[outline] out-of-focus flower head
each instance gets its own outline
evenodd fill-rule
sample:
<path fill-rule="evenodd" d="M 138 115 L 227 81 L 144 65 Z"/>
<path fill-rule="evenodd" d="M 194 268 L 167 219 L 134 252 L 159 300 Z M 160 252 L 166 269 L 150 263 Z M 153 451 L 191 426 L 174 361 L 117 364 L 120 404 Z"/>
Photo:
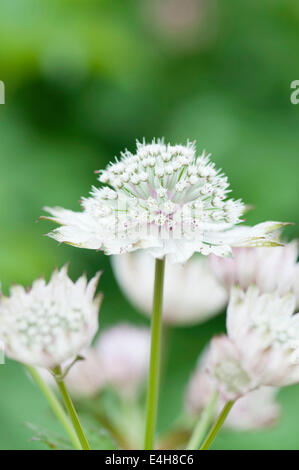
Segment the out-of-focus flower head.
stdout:
<path fill-rule="evenodd" d="M 0 337 L 4 344 L 7 356 L 20 362 L 30 365 L 44 367 L 49 369 L 58 366 L 67 361 L 76 357 L 84 347 L 89 346 L 98 328 L 98 315 L 101 299 L 101 295 L 94 296 L 100 275 L 98 274 L 88 282 L 85 276 L 80 277 L 75 283 L 67 275 L 67 268 L 63 267 L 60 271 L 55 270 L 48 284 L 43 279 L 39 279 L 34 282 L 31 289 L 27 291 L 21 286 L 11 286 L 9 298 L 1 294 L 0 301 Z"/>
<path fill-rule="evenodd" d="M 299 382 L 299 314 L 294 314 L 295 308 L 295 296 L 290 294 L 280 297 L 278 293 L 266 294 L 260 294 L 257 287 L 251 287 L 245 292 L 239 288 L 233 288 L 227 313 L 227 328 L 228 336 L 223 335 L 212 340 L 209 353 L 208 370 L 215 381 L 222 397 L 226 400 L 234 400 L 263 385 L 275 386 L 279 387 Z"/>
<path fill-rule="evenodd" d="M 299 264 L 297 263 L 298 253 L 298 241 L 294 241 L 284 246 L 272 248 L 233 248 L 233 258 L 220 258 L 212 255 L 209 259 L 214 273 L 221 284 L 229 291 L 232 286 L 237 285 L 244 290 L 253 285 L 257 285 L 260 291 L 264 293 L 277 291 L 281 295 L 285 294 L 291 291 L 296 291 L 296 285 L 298 290 L 297 295 L 297 303 L 299 303 Z"/>
<path fill-rule="evenodd" d="M 105 375 L 101 363 L 101 359 L 94 348 L 91 347 L 81 352 L 82 360 L 77 361 L 74 365 L 71 366 L 65 378 L 66 385 L 73 395 L 78 398 L 88 398 L 97 395 L 99 391 L 103 389 L 105 385 Z"/>
<path fill-rule="evenodd" d="M 105 379 L 105 383 L 119 391 L 119 393 L 128 396 L 135 395 L 141 385 L 146 377 L 149 363 L 150 343 L 150 332 L 148 328 L 142 327 L 137 327 L 129 324 L 123 323 L 109 329 L 103 332 L 95 346 L 96 353 L 99 359 Z"/>
<path fill-rule="evenodd" d="M 164 44 L 177 52 L 196 49 L 201 49 L 209 44 L 216 36 L 218 25 L 217 3 L 213 0 L 186 0 L 183 2 L 180 0 L 143 0 L 141 3 L 141 13 L 148 27 Z"/>
<path fill-rule="evenodd" d="M 137 142 L 136 155 L 126 151 L 121 154 L 121 159 L 109 164 L 105 171 L 100 171 L 99 181 L 106 186 L 92 189 L 91 197 L 82 199 L 83 212 L 75 212 L 58 207 L 45 209 L 52 215 L 48 219 L 62 225 L 48 235 L 52 238 L 78 247 L 101 250 L 108 254 L 120 254 L 141 249 L 148 250 L 154 257 L 161 258 L 167 254 L 172 262 L 186 262 L 196 251 L 205 255 L 213 253 L 219 256 L 229 256 L 233 246 L 274 246 L 278 244 L 276 235 L 271 234 L 284 224 L 276 222 L 266 222 L 253 227 L 245 227 L 241 230 L 235 229 L 235 225 L 241 223 L 245 205 L 239 200 L 228 199 L 229 187 L 227 177 L 218 170 L 205 152 L 197 156 L 194 143 L 188 142 L 186 146 L 165 144 L 163 140 L 154 141 L 150 144 Z"/>
<path fill-rule="evenodd" d="M 202 322 L 220 312 L 227 303 L 228 296 L 225 290 L 218 282 L 212 272 L 206 257 L 198 256 L 183 265 L 166 264 L 163 298 L 163 320 L 167 323 L 177 325 L 187 325 Z M 154 272 L 154 258 L 145 252 L 136 252 L 112 257 L 112 263 L 113 269 L 120 286 L 127 297 L 139 310 L 151 316 L 153 291 L 153 280 L 150 274 Z"/>
<path fill-rule="evenodd" d="M 273 387 L 267 387 L 263 386 L 255 390 L 249 392 L 244 396 L 237 400 L 227 418 L 224 425 L 233 429 L 246 430 L 266 428 L 275 424 L 280 414 L 280 406 L 276 400 L 277 389 Z M 213 394 L 217 389 L 215 382 L 207 370 L 209 354 L 207 351 L 199 360 L 196 368 L 189 382 L 186 393 L 185 402 L 185 407 L 188 414 L 196 416 L 201 413 L 210 401 Z M 224 405 L 224 399 L 220 397 L 214 411 L 216 417 Z"/>

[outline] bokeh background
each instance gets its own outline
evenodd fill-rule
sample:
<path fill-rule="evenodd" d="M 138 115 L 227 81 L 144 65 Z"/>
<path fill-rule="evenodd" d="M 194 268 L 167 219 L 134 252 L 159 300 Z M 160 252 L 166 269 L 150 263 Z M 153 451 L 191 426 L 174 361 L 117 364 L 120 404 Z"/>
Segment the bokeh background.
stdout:
<path fill-rule="evenodd" d="M 125 320 L 144 325 L 148 321 L 130 306 L 121 293 L 112 274 L 109 258 L 99 253 L 62 246 L 44 236 L 51 226 L 46 222 L 35 223 L 45 205 L 79 209 L 78 199 L 88 194 L 91 185 L 97 183 L 93 171 L 104 166 L 125 147 L 134 151 L 135 139 L 165 136 L 166 140 L 177 143 L 196 138 L 198 146 L 213 153 L 217 166 L 223 167 L 231 182 L 235 195 L 256 207 L 248 216 L 248 222 L 253 223 L 271 219 L 296 222 L 285 234 L 289 239 L 298 236 L 299 107 L 290 103 L 290 82 L 299 78 L 299 2 L 292 0 L 154 0 L 0 0 L 0 78 L 6 84 L 6 104 L 0 106 L 0 196 L 1 218 L 0 241 L 0 277 L 5 293 L 11 283 L 29 284 L 40 275 L 49 276 L 54 267 L 70 261 L 70 274 L 75 277 L 85 270 L 90 275 L 100 268 L 105 272 L 100 284 L 105 296 L 101 312 L 101 327 Z M 44 399 L 26 376 L 21 366 L 8 361 L 0 370 L 0 449 L 37 449 L 46 447 L 30 440 L 32 432 L 23 424 L 30 421 L 55 430 L 57 426 Z M 200 326 L 174 329 L 169 334 L 169 359 L 162 385 L 159 421 L 160 430 L 166 431 L 175 420 L 181 404 L 185 385 L 200 351 L 211 335 L 224 330 L 224 314 Z M 298 431 L 299 387 L 295 385 L 280 392 L 279 399 L 283 406 L 282 418 L 275 428 L 266 432 L 235 433 L 224 430 L 215 441 L 215 449 L 299 449 Z"/>

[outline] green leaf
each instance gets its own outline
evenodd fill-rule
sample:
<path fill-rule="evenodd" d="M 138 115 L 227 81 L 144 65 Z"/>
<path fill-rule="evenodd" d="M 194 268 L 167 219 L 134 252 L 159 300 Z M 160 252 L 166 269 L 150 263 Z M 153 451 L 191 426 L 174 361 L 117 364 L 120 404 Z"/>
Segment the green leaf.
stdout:
<path fill-rule="evenodd" d="M 52 450 L 73 450 L 73 446 L 69 440 L 53 432 L 43 428 L 41 428 L 31 423 L 25 423 L 28 428 L 34 432 L 34 436 L 32 438 L 33 441 L 41 442 L 47 446 Z"/>
<path fill-rule="evenodd" d="M 90 445 L 93 450 L 113 450 L 117 449 L 116 443 L 110 433 L 105 429 L 103 427 L 93 416 L 86 414 L 80 414 L 80 419 L 88 440 Z"/>

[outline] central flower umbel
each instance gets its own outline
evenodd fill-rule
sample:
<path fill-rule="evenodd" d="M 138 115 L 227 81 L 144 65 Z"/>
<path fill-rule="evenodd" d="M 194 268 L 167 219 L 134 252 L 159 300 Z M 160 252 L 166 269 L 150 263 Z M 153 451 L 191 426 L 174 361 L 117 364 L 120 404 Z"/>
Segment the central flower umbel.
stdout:
<path fill-rule="evenodd" d="M 124 198 L 128 206 L 128 211 L 125 219 L 128 223 L 128 227 L 134 228 L 136 222 L 143 221 L 158 227 L 163 227 L 170 233 L 176 226 L 184 224 L 182 233 L 197 232 L 212 226 L 216 230 L 228 228 L 239 221 L 245 206 L 239 201 L 225 200 L 228 192 L 228 186 L 227 178 L 216 170 L 214 163 L 209 162 L 209 156 L 204 153 L 196 158 L 194 144 L 189 143 L 185 146 L 178 145 L 174 146 L 164 144 L 160 142 L 149 145 L 137 143 L 137 154 L 133 155 L 128 152 L 122 153 L 122 160 L 108 166 L 106 170 L 102 171 L 99 178 L 100 182 L 108 184 L 117 191 L 100 190 L 100 199 L 115 201 L 111 205 L 112 209 L 117 210 L 118 198 Z"/>
<path fill-rule="evenodd" d="M 78 213 L 58 208 L 47 208 L 53 217 L 48 218 L 64 225 L 49 234 L 58 241 L 69 243 L 80 247 L 103 250 L 108 254 L 118 254 L 139 249 L 149 249 L 156 258 L 171 254 L 173 261 L 184 262 L 196 251 L 206 255 L 213 253 L 219 256 L 231 254 L 231 246 L 249 245 L 273 244 L 265 234 L 278 227 L 276 223 L 268 223 L 238 231 L 232 230 L 235 224 L 240 223 L 245 207 L 240 200 L 227 199 L 229 185 L 226 176 L 216 170 L 208 155 L 203 152 L 200 156 L 196 156 L 194 143 L 188 142 L 186 146 L 178 145 L 172 146 L 159 140 L 150 144 L 137 142 L 137 151 L 134 155 L 127 151 L 121 154 L 121 159 L 109 164 L 105 170 L 99 172 L 99 181 L 108 186 L 92 189 L 91 197 L 82 199 L 83 213 Z"/>

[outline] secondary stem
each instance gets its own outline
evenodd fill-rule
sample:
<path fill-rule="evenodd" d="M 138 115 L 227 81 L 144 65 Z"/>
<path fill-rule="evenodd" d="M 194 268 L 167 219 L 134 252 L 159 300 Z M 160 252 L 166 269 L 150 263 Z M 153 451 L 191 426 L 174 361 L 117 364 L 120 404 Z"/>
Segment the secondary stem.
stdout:
<path fill-rule="evenodd" d="M 224 406 L 216 422 L 210 431 L 202 446 L 199 450 L 208 450 L 212 444 L 216 436 L 221 428 L 227 417 L 234 403 L 234 401 L 228 401 Z"/>
<path fill-rule="evenodd" d="M 195 427 L 188 444 L 185 450 L 194 450 L 198 449 L 205 435 L 210 424 L 211 424 L 218 398 L 218 393 L 214 392 L 210 401 L 206 407 L 203 411 L 199 420 Z"/>
<path fill-rule="evenodd" d="M 156 259 L 155 266 L 155 277 L 153 301 L 153 305 L 151 325 L 151 344 L 150 363 L 147 396 L 147 401 L 146 424 L 144 450 L 150 450 L 154 449 L 155 441 L 155 433 L 157 417 L 159 386 L 160 365 L 161 355 L 162 313 L 163 292 L 165 263 L 165 258 L 161 259 Z"/>
<path fill-rule="evenodd" d="M 52 370 L 58 387 L 60 391 L 65 405 L 71 420 L 73 424 L 74 428 L 83 450 L 91 450 L 90 446 L 84 432 L 80 422 L 76 411 L 70 396 L 68 392 L 64 382 L 61 376 L 61 367 L 57 367 Z"/>
<path fill-rule="evenodd" d="M 60 403 L 51 389 L 43 380 L 37 370 L 31 366 L 27 366 L 27 369 L 34 380 L 48 401 L 54 413 L 62 425 L 74 446 L 78 450 L 82 450 L 80 442 L 77 436 L 69 419 Z"/>

